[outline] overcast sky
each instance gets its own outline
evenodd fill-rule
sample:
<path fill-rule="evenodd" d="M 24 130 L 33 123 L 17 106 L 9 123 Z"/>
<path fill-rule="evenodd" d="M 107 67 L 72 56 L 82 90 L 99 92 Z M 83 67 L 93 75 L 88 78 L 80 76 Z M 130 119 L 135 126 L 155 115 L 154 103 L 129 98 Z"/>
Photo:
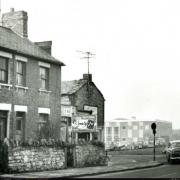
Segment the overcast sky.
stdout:
<path fill-rule="evenodd" d="M 105 120 L 107 121 L 115 118 L 122 117 L 128 118 L 132 116 L 143 119 L 159 119 L 173 121 L 173 128 L 180 128 L 180 29 L 180 0 L 94 0 L 2 0 L 2 12 L 8 12 L 11 6 L 18 10 L 24 10 L 28 12 L 28 22 L 29 40 L 36 41 L 53 40 L 53 51 L 52 49 L 53 56 L 59 59 L 66 64 L 62 71 L 62 80 L 72 80 L 82 78 L 83 73 L 87 73 L 87 61 L 79 58 L 82 56 L 77 50 L 86 51 L 90 51 L 96 54 L 95 58 L 90 61 L 90 71 L 93 75 L 93 80 L 104 96 L 106 100 L 105 105 Z"/>

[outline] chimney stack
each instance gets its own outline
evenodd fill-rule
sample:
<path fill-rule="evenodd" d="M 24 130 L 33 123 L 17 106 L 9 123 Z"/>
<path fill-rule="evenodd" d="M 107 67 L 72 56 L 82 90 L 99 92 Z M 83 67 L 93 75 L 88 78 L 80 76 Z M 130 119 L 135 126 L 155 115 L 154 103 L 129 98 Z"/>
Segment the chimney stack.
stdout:
<path fill-rule="evenodd" d="M 91 82 L 92 82 L 92 74 L 83 74 L 83 79 L 88 81 Z"/>
<path fill-rule="evenodd" d="M 51 53 L 52 41 L 44 41 L 42 42 L 35 42 L 36 46 L 37 45 L 51 55 Z"/>
<path fill-rule="evenodd" d="M 5 12 L 2 16 L 2 26 L 12 29 L 14 32 L 22 37 L 27 38 L 28 36 L 28 23 L 27 25 L 28 19 L 27 12 L 23 11 L 15 11 L 13 7 L 12 9 L 11 7 L 10 12 L 6 13 Z"/>

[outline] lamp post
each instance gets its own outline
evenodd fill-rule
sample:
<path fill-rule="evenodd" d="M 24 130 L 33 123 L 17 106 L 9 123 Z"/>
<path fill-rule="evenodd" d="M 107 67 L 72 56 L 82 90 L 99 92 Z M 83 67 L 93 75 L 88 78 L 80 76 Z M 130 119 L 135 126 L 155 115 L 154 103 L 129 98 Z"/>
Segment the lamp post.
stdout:
<path fill-rule="evenodd" d="M 153 159 L 155 162 L 155 141 L 156 127 L 156 123 L 152 123 L 151 126 L 153 132 L 154 138 L 154 150 L 153 153 L 154 151 L 153 155 L 154 153 Z"/>

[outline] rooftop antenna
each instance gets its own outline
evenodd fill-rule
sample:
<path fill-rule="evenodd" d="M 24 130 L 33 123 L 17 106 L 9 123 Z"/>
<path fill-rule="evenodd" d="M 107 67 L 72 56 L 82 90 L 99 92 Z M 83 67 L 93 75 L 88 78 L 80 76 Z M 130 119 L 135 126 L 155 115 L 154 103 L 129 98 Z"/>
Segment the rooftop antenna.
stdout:
<path fill-rule="evenodd" d="M 88 75 L 89 73 L 89 60 L 90 58 L 94 58 L 95 54 L 90 52 L 91 51 L 80 51 L 78 50 L 76 51 L 85 55 L 84 57 L 81 57 L 81 59 L 87 59 L 88 69 Z"/>

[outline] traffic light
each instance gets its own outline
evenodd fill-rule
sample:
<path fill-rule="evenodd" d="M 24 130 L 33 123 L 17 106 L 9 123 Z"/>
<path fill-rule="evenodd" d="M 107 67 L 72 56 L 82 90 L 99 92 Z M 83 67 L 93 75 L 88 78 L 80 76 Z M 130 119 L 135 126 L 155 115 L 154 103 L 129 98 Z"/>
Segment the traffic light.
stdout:
<path fill-rule="evenodd" d="M 156 123 L 152 123 L 151 126 L 152 129 L 153 131 L 154 136 L 156 133 Z"/>

